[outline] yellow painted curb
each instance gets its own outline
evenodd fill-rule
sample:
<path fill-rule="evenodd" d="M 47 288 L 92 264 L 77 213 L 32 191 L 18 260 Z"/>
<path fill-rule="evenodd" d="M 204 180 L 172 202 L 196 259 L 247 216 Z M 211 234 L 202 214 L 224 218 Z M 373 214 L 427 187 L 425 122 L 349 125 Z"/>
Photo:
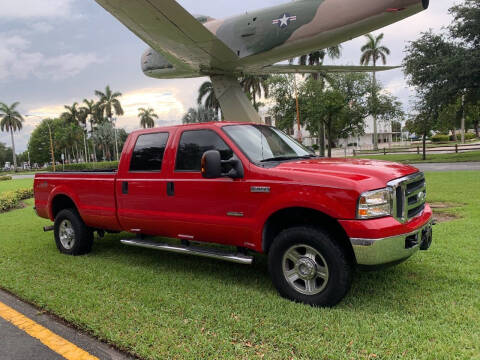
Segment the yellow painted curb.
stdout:
<path fill-rule="evenodd" d="M 0 302 L 0 317 L 22 330 L 32 337 L 37 339 L 49 348 L 63 357 L 68 360 L 99 360 L 98 358 L 81 349 L 72 343 L 66 340 L 44 327 L 4 304 Z"/>

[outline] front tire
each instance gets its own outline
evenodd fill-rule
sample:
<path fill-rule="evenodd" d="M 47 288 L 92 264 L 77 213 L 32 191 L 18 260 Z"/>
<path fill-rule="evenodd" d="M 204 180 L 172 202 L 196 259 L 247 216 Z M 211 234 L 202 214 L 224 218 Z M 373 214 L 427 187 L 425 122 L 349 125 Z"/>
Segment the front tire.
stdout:
<path fill-rule="evenodd" d="M 330 234 L 318 228 L 303 226 L 305 227 L 295 227 L 282 231 L 274 240 L 269 253 L 269 269 L 274 285 L 282 296 L 291 300 L 314 306 L 331 307 L 339 303 L 347 293 L 351 285 L 352 267 L 343 250 Z"/>
<path fill-rule="evenodd" d="M 54 229 L 54 235 L 57 248 L 61 253 L 74 256 L 86 254 L 90 252 L 93 244 L 93 231 L 87 227 L 76 210 L 72 209 L 64 209 L 59 212 L 55 218 Z"/>

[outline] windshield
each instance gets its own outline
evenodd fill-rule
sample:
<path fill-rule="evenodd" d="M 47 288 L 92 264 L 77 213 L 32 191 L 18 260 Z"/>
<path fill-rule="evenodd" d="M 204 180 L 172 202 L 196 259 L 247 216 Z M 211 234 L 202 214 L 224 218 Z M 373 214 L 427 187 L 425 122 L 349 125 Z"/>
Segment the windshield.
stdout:
<path fill-rule="evenodd" d="M 222 128 L 253 163 L 257 163 L 261 162 L 289 160 L 291 159 L 315 157 L 315 155 L 293 139 L 281 131 L 273 127 L 258 125 L 229 125 Z"/>

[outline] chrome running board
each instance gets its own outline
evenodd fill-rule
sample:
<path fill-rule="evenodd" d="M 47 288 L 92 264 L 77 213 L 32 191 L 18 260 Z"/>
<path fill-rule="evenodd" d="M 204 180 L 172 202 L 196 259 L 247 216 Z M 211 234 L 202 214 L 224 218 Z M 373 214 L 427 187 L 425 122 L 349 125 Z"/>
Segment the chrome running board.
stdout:
<path fill-rule="evenodd" d="M 218 259 L 236 263 L 248 265 L 252 264 L 253 260 L 253 256 L 250 256 L 239 253 L 227 252 L 215 249 L 210 249 L 202 247 L 179 245 L 174 245 L 136 239 L 131 239 L 129 240 L 121 240 L 121 243 L 125 245 L 145 248 L 176 253 L 193 255 L 216 259 Z"/>

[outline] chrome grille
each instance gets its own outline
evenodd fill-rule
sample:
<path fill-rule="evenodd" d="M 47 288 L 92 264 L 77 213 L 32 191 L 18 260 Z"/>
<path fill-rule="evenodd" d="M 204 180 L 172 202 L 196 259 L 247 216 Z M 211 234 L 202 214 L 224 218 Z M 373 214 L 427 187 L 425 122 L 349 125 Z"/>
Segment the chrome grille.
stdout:
<path fill-rule="evenodd" d="M 417 216 L 421 215 L 425 209 L 426 197 L 426 186 L 424 174 L 420 172 L 398 179 L 394 180 L 388 183 L 388 185 L 392 190 L 392 203 L 393 215 L 399 222 L 406 222 Z"/>

